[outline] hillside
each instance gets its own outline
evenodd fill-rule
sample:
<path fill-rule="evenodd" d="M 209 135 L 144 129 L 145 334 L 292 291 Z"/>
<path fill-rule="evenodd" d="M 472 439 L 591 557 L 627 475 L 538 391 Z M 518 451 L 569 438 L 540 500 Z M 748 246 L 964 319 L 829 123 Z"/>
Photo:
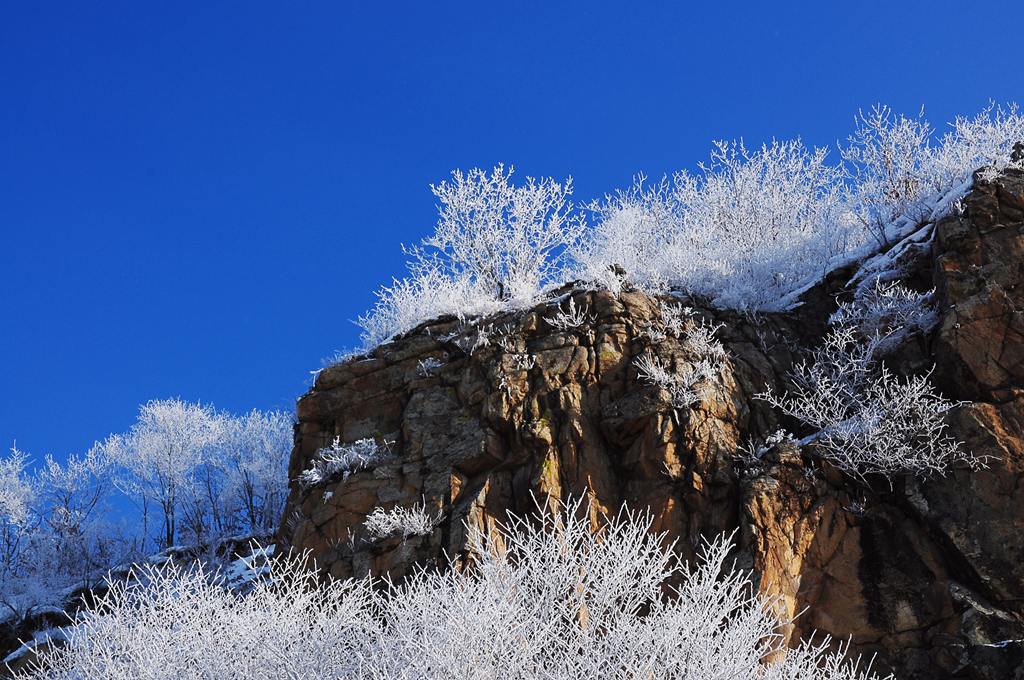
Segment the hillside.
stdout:
<path fill-rule="evenodd" d="M 290 492 L 277 546 L 309 551 L 321 567 L 335 577 L 410 573 L 418 565 L 444 566 L 447 556 L 466 556 L 467 528 L 492 534 L 509 513 L 525 514 L 549 499 L 590 498 L 593 525 L 622 506 L 652 510 L 656 525 L 690 555 L 700 538 L 736 531 L 738 565 L 752 569 L 761 592 L 779 598 L 783 619 L 799 614 L 785 632 L 794 641 L 815 631 L 852 642 L 851 652 L 877 656 L 874 669 L 906 678 L 1006 678 L 1024 675 L 1024 285 L 1024 171 L 1009 167 L 1001 173 L 976 173 L 973 188 L 950 215 L 917 226 L 879 255 L 837 268 L 800 295 L 800 303 L 786 311 L 727 312 L 700 296 L 652 295 L 627 287 L 619 293 L 569 284 L 533 307 L 472 318 L 435 318 L 366 353 L 325 369 L 298 403 L 296 445 L 289 465 Z M 891 397 L 890 409 L 821 427 L 792 396 L 800 387 L 800 361 L 820 366 L 830 338 L 846 329 L 839 354 L 871 346 L 861 367 L 872 372 L 874 383 L 832 381 L 835 391 L 865 385 Z M 921 433 L 885 427 L 896 416 L 927 424 L 933 446 L 905 470 L 884 468 L 870 439 L 885 436 L 920 453 Z M 364 524 L 375 508 L 419 510 L 420 523 Z M 820 389 L 824 382 L 804 379 L 803 387 Z"/>

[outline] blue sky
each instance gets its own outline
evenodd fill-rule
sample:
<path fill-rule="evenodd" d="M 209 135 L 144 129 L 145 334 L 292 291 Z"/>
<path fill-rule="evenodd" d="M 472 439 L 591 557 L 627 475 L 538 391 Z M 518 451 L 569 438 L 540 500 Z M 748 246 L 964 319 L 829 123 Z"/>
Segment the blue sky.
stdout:
<path fill-rule="evenodd" d="M 848 133 L 855 110 L 880 100 L 909 113 L 924 107 L 933 124 L 980 109 L 988 100 L 1024 100 L 1019 40 L 1024 8 L 1020 2 L 958 2 L 752 3 L 233 3 L 7 3 L 0 17 L 0 441 L 40 455 L 85 450 L 94 440 L 129 427 L 140 401 L 173 395 L 233 410 L 292 406 L 323 357 L 358 342 L 353 320 L 372 303 L 374 289 L 402 270 L 401 245 L 423 238 L 434 224 L 434 203 L 428 187 L 454 169 L 511 162 L 521 174 L 573 176 L 580 200 L 626 185 L 638 170 L 657 176 L 705 159 L 711 139 L 744 137 L 749 144 L 799 135 L 811 145 L 832 145 Z"/>

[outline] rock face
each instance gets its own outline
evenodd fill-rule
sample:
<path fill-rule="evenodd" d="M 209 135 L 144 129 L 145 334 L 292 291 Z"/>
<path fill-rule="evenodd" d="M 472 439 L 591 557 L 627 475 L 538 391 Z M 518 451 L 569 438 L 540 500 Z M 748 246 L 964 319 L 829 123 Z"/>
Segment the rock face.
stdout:
<path fill-rule="evenodd" d="M 738 529 L 739 563 L 754 570 L 761 591 L 778 597 L 784 615 L 803 613 L 784 633 L 795 639 L 816 632 L 852 642 L 851 652 L 877 656 L 874 668 L 906 678 L 1024 678 L 1024 315 L 1024 173 L 1010 169 L 993 181 L 980 180 L 963 202 L 963 212 L 928 226 L 902 253 L 905 278 L 921 289 L 934 287 L 941 322 L 929 337 L 915 337 L 887 362 L 897 373 L 922 373 L 936 366 L 931 379 L 947 397 L 967 402 L 950 415 L 948 433 L 988 460 L 985 470 L 953 469 L 944 477 L 860 481 L 847 477 L 792 442 L 776 445 L 760 458 L 743 460 L 736 453 L 746 442 L 769 435 L 780 423 L 779 413 L 754 396 L 768 387 L 785 392 L 787 370 L 819 342 L 829 316 L 854 270 L 835 272 L 809 293 L 797 312 L 748 317 L 712 309 L 696 300 L 657 300 L 640 293 L 564 289 L 560 300 L 469 326 L 451 318 L 430 322 L 361 358 L 325 369 L 298 403 L 298 429 L 289 475 L 294 480 L 336 436 L 343 443 L 371 437 L 390 451 L 380 464 L 312 487 L 294 483 L 278 541 L 311 553 L 319 565 L 337 577 L 388 572 L 399 578 L 417 563 L 443 566 L 464 553 L 467 525 L 489 532 L 511 512 L 528 513 L 546 498 L 590 497 L 593 516 L 622 506 L 651 509 L 656 528 L 692 548 L 702 537 Z M 684 304 L 693 309 L 685 328 L 714 325 L 729 357 L 693 405 L 676 408 L 670 392 L 639 377 L 635 361 L 650 354 L 679 370 L 701 359 L 687 333 L 665 328 L 662 305 Z M 441 519 L 430 535 L 373 539 L 363 525 L 373 508 L 422 505 Z M 570 302 L 581 313 L 576 324 L 552 322 Z"/>

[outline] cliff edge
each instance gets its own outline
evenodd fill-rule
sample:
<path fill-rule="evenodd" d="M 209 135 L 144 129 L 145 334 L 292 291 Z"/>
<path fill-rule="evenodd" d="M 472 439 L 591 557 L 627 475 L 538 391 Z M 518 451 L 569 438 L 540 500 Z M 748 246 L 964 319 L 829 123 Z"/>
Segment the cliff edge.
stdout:
<path fill-rule="evenodd" d="M 902 678 L 1024 678 L 1024 171 L 1009 169 L 994 177 L 976 172 L 974 187 L 951 215 L 919 229 L 879 257 L 830 272 L 792 312 L 748 315 L 715 309 L 698 298 L 595 291 L 568 285 L 532 309 L 473 320 L 433 320 L 363 356 L 326 368 L 298 403 L 296 441 L 289 468 L 291 492 L 278 538 L 279 546 L 309 551 L 320 567 L 337 577 L 389 573 L 397 579 L 418 565 L 443 567 L 464 555 L 468 526 L 488 533 L 510 513 L 528 513 L 544 500 L 588 496 L 594 524 L 623 505 L 651 511 L 656 527 L 688 549 L 718 532 L 736 532 L 738 565 L 754 570 L 761 591 L 777 597 L 784 616 L 797 618 L 784 634 L 797 638 L 816 632 L 852 642 L 851 652 L 877 656 L 874 667 Z M 887 277 L 928 297 L 936 320 L 925 329 L 909 329 L 883 362 L 897 376 L 927 376 L 944 397 L 961 403 L 945 414 L 946 434 L 985 462 L 983 470 L 956 463 L 943 474 L 850 475 L 821 455 L 809 428 L 757 396 L 792 390 L 792 369 L 821 345 L 834 312 L 882 263 Z M 434 520 L 423 532 L 380 536 L 364 524 L 375 508 L 422 508 Z M 371 450 L 362 464 L 326 465 L 357 445 Z M 672 375 L 693 378 L 684 385 L 672 382 Z M 795 436 L 772 436 L 781 426 Z"/>

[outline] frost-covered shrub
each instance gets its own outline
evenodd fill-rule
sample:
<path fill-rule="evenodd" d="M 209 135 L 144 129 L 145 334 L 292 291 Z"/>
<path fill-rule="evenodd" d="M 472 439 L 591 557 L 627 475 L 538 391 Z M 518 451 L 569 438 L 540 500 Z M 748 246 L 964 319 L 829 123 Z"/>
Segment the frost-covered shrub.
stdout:
<path fill-rule="evenodd" d="M 580 678 L 658 680 L 759 678 L 765 680 L 863 680 L 869 675 L 823 641 L 785 650 L 771 602 L 758 595 L 745 572 L 730 569 L 730 540 L 723 536 L 702 545 L 698 564 L 686 565 L 661 534 L 651 532 L 651 516 L 626 512 L 602 519 L 602 527 L 593 533 L 588 509 L 572 503 L 552 515 L 513 520 L 489 539 L 471 531 L 469 549 L 471 564 L 463 570 L 416 571 L 402 584 L 375 591 L 367 581 L 320 581 L 299 562 L 279 561 L 272 581 L 259 581 L 250 595 L 238 598 L 203 574 L 169 566 L 152 570 L 139 586 L 115 586 L 92 611 L 80 614 L 78 626 L 68 631 L 66 645 L 45 650 L 33 678 L 109 680 L 253 677 L 328 678 L 371 678 L 377 680 L 461 680 L 465 679 L 576 680 Z"/>
<path fill-rule="evenodd" d="M 721 306 L 744 308 L 768 308 L 811 276 L 821 276 L 831 258 L 846 251 L 853 227 L 842 220 L 840 169 L 827 164 L 825 149 L 808 150 L 798 141 L 772 143 L 752 152 L 739 143 L 716 142 L 709 164 L 701 164 L 698 174 L 682 173 L 652 186 L 644 186 L 642 177 L 630 190 L 607 196 L 604 201 L 591 206 L 599 218 L 591 241 L 580 251 L 581 276 L 612 287 L 619 284 L 608 275 L 619 265 L 631 283 L 649 291 L 679 288 L 711 297 Z"/>
<path fill-rule="evenodd" d="M 683 340 L 683 346 L 692 359 L 688 361 L 678 361 L 674 369 L 653 353 L 646 353 L 634 361 L 640 379 L 666 390 L 669 394 L 673 407 L 678 409 L 685 408 L 698 402 L 710 387 L 710 383 L 720 375 L 727 353 L 715 336 L 717 326 L 704 325 L 693 319 L 690 309 L 670 304 L 661 304 L 663 328 L 649 327 L 646 335 L 657 343 L 667 335 Z"/>
<path fill-rule="evenodd" d="M 245 597 L 233 593 L 218 576 L 198 568 L 185 568 L 170 560 L 160 567 L 143 567 L 133 580 L 110 581 L 110 590 L 99 595 L 93 608 L 77 616 L 77 625 L 64 629 L 65 644 L 42 650 L 40 666 L 22 675 L 43 680 L 126 680 L 138 678 L 176 680 L 207 678 L 297 678 L 324 679 L 365 677 L 362 653 L 367 647 L 368 631 L 374 630 L 367 582 L 322 581 L 299 560 L 277 561 L 273 580 L 259 580 Z"/>
<path fill-rule="evenodd" d="M 467 276 L 486 289 L 495 300 L 531 300 L 540 290 L 540 286 L 561 274 L 561 258 L 583 233 L 582 216 L 572 211 L 572 179 L 559 183 L 550 178 L 535 179 L 528 176 L 522 186 L 514 186 L 509 181 L 514 171 L 499 164 L 489 173 L 476 168 L 465 174 L 454 170 L 451 183 L 446 181 L 430 187 L 441 203 L 440 218 L 434 235 L 424 241 L 424 245 L 435 249 L 455 273 Z"/>
<path fill-rule="evenodd" d="M 881 246 L 888 245 L 891 235 L 889 231 L 898 218 L 907 216 L 916 221 L 924 218 L 931 212 L 926 202 L 932 189 L 927 181 L 931 168 L 930 142 L 933 128 L 923 119 L 923 111 L 916 119 L 894 114 L 888 107 L 879 105 L 872 108 L 869 113 L 859 112 L 855 131 L 848 139 L 849 144 L 842 152 L 842 156 L 852 177 L 850 211 Z"/>
<path fill-rule="evenodd" d="M 694 309 L 680 305 L 661 302 L 660 307 L 661 320 L 665 330 L 666 334 L 676 338 L 682 337 L 688 322 L 694 314 Z"/>
<path fill-rule="evenodd" d="M 1017 104 L 1011 103 L 1005 106 L 991 103 L 974 117 L 958 116 L 946 133 L 942 136 L 940 144 L 932 149 L 929 181 L 934 192 L 941 193 L 966 182 L 974 171 L 984 166 L 1000 171 L 1012 166 L 1021 167 L 1021 161 L 1013 161 L 1013 144 L 1024 141 L 1024 116 L 1019 111 Z"/>
<path fill-rule="evenodd" d="M 849 407 L 843 419 L 825 423 L 815 441 L 827 450 L 830 460 L 844 470 L 889 474 L 908 472 L 923 474 L 942 473 L 953 462 L 962 461 L 976 469 L 980 466 L 978 459 L 962 448 L 962 443 L 946 435 L 945 413 L 959 404 L 943 398 L 936 392 L 925 375 L 899 379 L 882 366 L 877 376 L 865 384 L 855 403 Z M 800 415 L 817 419 L 816 425 L 823 422 L 812 409 Z"/>
<path fill-rule="evenodd" d="M 762 457 L 774 447 L 784 442 L 793 440 L 792 435 L 783 429 L 777 429 L 766 437 L 760 438 L 753 438 L 749 440 L 744 444 L 740 445 L 736 453 L 737 460 L 744 465 L 749 466 L 755 465 L 761 461 Z"/>
<path fill-rule="evenodd" d="M 829 321 L 830 325 L 855 329 L 863 337 L 879 336 L 873 351 L 874 355 L 881 355 L 900 344 L 911 334 L 928 332 L 938 323 L 938 316 L 933 306 L 934 289 L 923 293 L 916 292 L 895 281 L 885 281 L 880 277 L 875 277 L 871 283 L 866 282 L 857 288 L 854 300 L 847 302 L 841 302 Z"/>
<path fill-rule="evenodd" d="M 899 343 L 914 326 L 926 330 L 935 320 L 928 304 L 930 294 L 916 294 L 897 284 L 877 284 L 864 295 L 841 307 L 831 319 L 832 326 L 819 348 L 813 351 L 811 361 L 796 365 L 791 373 L 792 391 L 780 397 L 769 390 L 759 397 L 817 430 L 810 438 L 834 465 L 852 474 L 941 473 L 957 461 L 977 469 L 983 462 L 946 434 L 946 413 L 960 405 L 938 395 L 926 376 L 903 378 L 894 375 L 876 359 Z"/>
<path fill-rule="evenodd" d="M 578 269 L 577 276 L 618 294 L 627 281 L 651 291 L 661 291 L 669 286 L 664 269 L 664 248 L 676 237 L 675 231 L 680 222 L 679 207 L 673 199 L 671 185 L 666 178 L 656 184 L 648 184 L 645 175 L 639 175 L 631 188 L 606 195 L 603 201 L 590 203 L 589 208 L 595 215 L 597 223 L 575 253 Z"/>
<path fill-rule="evenodd" d="M 888 246 L 918 227 L 947 213 L 970 187 L 972 171 L 987 165 L 989 176 L 1010 166 L 1013 143 L 1024 140 L 1024 118 L 1013 103 L 1004 107 L 991 105 L 974 117 L 959 117 L 940 137 L 922 115 L 908 118 L 880 105 L 858 115 L 853 133 L 830 163 L 825 149 L 808 149 L 799 141 L 774 141 L 752 151 L 739 142 L 716 142 L 708 162 L 652 184 L 640 174 L 632 186 L 590 204 L 597 225 L 587 232 L 568 200 L 571 187 L 546 179 L 515 187 L 504 167 L 453 174 L 452 181 L 432 187 L 442 204 L 437 232 L 411 251 L 410 276 L 380 290 L 375 308 L 360 320 L 366 345 L 373 346 L 432 317 L 448 314 L 471 316 L 513 307 L 533 299 L 543 286 L 574 276 L 617 293 L 627 284 L 653 293 L 676 289 L 707 296 L 720 306 L 745 310 L 781 310 L 793 305 L 798 294 L 834 267 Z"/>
<path fill-rule="evenodd" d="M 411 536 L 429 534 L 438 523 L 440 517 L 429 515 L 424 504 L 406 508 L 397 506 L 387 511 L 380 507 L 376 507 L 367 517 L 365 524 L 366 529 L 370 536 L 377 539 L 381 539 L 394 535 L 401 535 L 404 539 Z"/>
<path fill-rule="evenodd" d="M 428 357 L 418 361 L 416 371 L 418 376 L 423 377 L 428 377 L 432 375 L 444 365 L 437 357 Z"/>
<path fill-rule="evenodd" d="M 570 296 L 565 309 L 564 310 L 560 304 L 555 314 L 547 318 L 548 323 L 554 328 L 558 330 L 565 331 L 575 329 L 594 322 L 596 317 L 589 314 L 589 309 L 587 304 L 577 308 L 574 299 Z"/>
<path fill-rule="evenodd" d="M 424 321 L 446 315 L 469 316 L 488 314 L 500 310 L 501 306 L 478 284 L 466 276 L 445 272 L 439 260 L 425 260 L 409 264 L 412 272 L 408 278 L 394 279 L 390 286 L 385 286 L 376 292 L 377 301 L 371 311 L 357 320 L 362 330 L 362 339 L 365 347 L 373 347 L 392 338 L 397 334 L 411 329 Z"/>
<path fill-rule="evenodd" d="M 896 224 L 901 220 L 918 223 L 937 218 L 968 188 L 972 173 L 983 166 L 996 173 L 1013 164 L 1011 157 L 1014 143 L 1024 140 L 1024 119 L 1015 103 L 1003 107 L 992 103 L 974 117 L 958 117 L 938 140 L 922 114 L 915 118 L 894 114 L 887 106 L 874 106 L 869 114 L 860 113 L 855 130 L 842 154 L 850 179 L 848 209 L 880 245 L 888 245 L 899 232 Z"/>
<path fill-rule="evenodd" d="M 709 382 L 718 376 L 720 367 L 708 359 L 702 359 L 692 362 L 680 362 L 675 371 L 654 354 L 645 354 L 637 359 L 634 364 L 641 379 L 668 392 L 674 408 L 681 409 L 697 403 L 705 393 Z"/>
<path fill-rule="evenodd" d="M 373 439 L 367 438 L 346 444 L 340 444 L 340 437 L 335 437 L 331 446 L 320 449 L 308 468 L 299 475 L 298 481 L 307 488 L 321 484 L 338 475 L 347 476 L 352 473 L 379 464 L 389 455 L 388 445 L 381 446 Z"/>
<path fill-rule="evenodd" d="M 1024 118 L 1012 104 L 1004 108 L 991 105 L 974 118 L 958 118 L 950 130 L 937 139 L 928 121 L 894 114 L 888 107 L 878 106 L 858 116 L 855 131 L 840 152 L 840 163 L 829 166 L 824 149 L 807 150 L 799 141 L 773 143 L 751 153 L 738 143 L 717 142 L 710 161 L 695 174 L 683 173 L 651 185 L 641 176 L 632 188 L 610 195 L 592 206 L 598 223 L 577 256 L 580 276 L 617 293 L 626 282 L 652 292 L 677 288 L 711 297 L 718 305 L 743 309 L 779 309 L 791 304 L 793 294 L 825 273 L 836 262 L 866 254 L 871 247 L 885 246 L 917 224 L 940 217 L 968 187 L 972 172 L 983 165 L 1000 170 L 1011 164 L 1012 145 L 1024 139 Z"/>
<path fill-rule="evenodd" d="M 685 344 L 688 350 L 697 356 L 713 361 L 720 365 L 725 360 L 727 353 L 721 342 L 717 339 L 716 334 L 721 325 L 708 325 L 700 323 L 693 323 L 686 332 L 685 339 Z"/>
<path fill-rule="evenodd" d="M 490 173 L 475 168 L 466 173 L 454 170 L 451 180 L 430 187 L 440 202 L 438 223 L 433 235 L 423 241 L 422 246 L 408 249 L 410 276 L 380 290 L 375 308 L 360 320 L 366 345 L 375 345 L 430 318 L 444 314 L 473 315 L 533 302 L 543 286 L 562 277 L 568 252 L 584 233 L 583 216 L 573 211 L 571 178 L 561 184 L 549 178 L 536 179 L 529 177 L 519 187 L 509 182 L 514 171 L 498 164 Z"/>

